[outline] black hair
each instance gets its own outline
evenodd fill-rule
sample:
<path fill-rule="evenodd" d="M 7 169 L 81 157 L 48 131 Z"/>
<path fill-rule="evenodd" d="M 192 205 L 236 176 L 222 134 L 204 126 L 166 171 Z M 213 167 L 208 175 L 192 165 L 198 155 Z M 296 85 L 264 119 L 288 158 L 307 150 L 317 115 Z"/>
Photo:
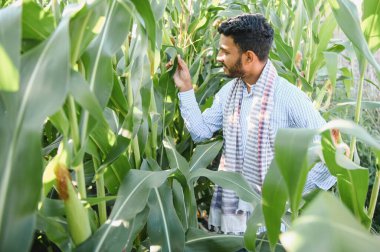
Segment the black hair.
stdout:
<path fill-rule="evenodd" d="M 242 53 L 251 50 L 256 54 L 260 61 L 264 61 L 268 58 L 269 52 L 272 45 L 274 32 L 272 28 L 263 15 L 259 14 L 244 14 L 231 18 L 227 19 L 226 21 L 222 22 L 218 29 L 218 32 L 226 36 L 231 36 L 240 49 Z"/>

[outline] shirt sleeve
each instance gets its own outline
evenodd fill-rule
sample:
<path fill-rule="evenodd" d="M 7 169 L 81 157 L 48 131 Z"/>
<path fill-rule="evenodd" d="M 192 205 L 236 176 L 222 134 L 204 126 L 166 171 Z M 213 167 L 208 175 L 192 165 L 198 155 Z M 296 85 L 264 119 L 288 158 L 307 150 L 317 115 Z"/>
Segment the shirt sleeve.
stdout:
<path fill-rule="evenodd" d="M 218 130 L 222 128 L 223 120 L 223 105 L 221 100 L 223 97 L 226 90 L 223 88 L 215 95 L 213 103 L 211 107 L 207 109 L 202 113 L 196 100 L 195 95 L 193 89 L 185 92 L 180 92 L 178 95 L 180 102 L 180 106 L 179 104 L 181 114 L 184 120 L 184 122 L 194 142 L 198 142 L 206 140 L 212 137 L 213 133 Z"/>
<path fill-rule="evenodd" d="M 295 93 L 294 98 L 290 102 L 291 107 L 290 108 L 291 121 L 295 128 L 311 128 L 316 129 L 322 127 L 326 122 L 320 114 L 314 107 L 308 96 L 298 89 L 293 93 Z M 331 175 L 327 167 L 321 162 L 319 162 L 309 171 L 304 189 L 304 194 L 310 192 L 315 189 L 318 188 L 325 190 L 327 190 L 333 186 L 336 182 L 336 178 Z M 320 143 L 320 136 L 318 135 L 312 140 L 315 142 Z"/>
<path fill-rule="evenodd" d="M 304 93 L 300 90 L 294 86 L 294 98 L 290 100 L 290 105 L 291 122 L 294 126 L 292 127 L 299 128 L 319 128 L 323 126 L 326 122 L 320 114 L 314 107 L 309 97 Z"/>

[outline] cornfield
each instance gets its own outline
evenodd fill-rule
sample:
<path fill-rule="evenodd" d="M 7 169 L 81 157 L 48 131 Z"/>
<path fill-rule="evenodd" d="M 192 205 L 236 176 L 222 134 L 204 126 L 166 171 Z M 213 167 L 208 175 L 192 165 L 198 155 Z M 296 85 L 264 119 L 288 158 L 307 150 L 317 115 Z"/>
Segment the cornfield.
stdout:
<path fill-rule="evenodd" d="M 364 83 L 379 92 L 380 65 L 374 56 L 380 47 L 380 1 L 364 0 L 357 6 L 349 0 L 188 0 L 94 0 L 90 1 L 58 0 L 0 0 L 0 251 L 237 251 L 242 248 L 252 251 L 377 251 L 380 246 L 380 204 L 377 200 L 380 184 L 380 102 L 363 97 Z M 328 122 L 322 129 L 281 129 L 276 136 L 275 158 L 265 179 L 261 196 L 255 192 L 241 175 L 216 170 L 223 142 L 220 132 L 207 142 L 194 144 L 179 112 L 177 91 L 172 78 L 176 65 L 167 70 L 166 63 L 180 55 L 189 66 L 196 97 L 202 111 L 211 106 L 215 94 L 228 80 L 216 59 L 219 35 L 216 28 L 222 21 L 243 13 L 261 13 L 269 20 L 275 31 L 274 43 L 270 57 L 280 75 L 304 91 Z M 206 220 L 214 183 L 235 191 L 239 197 L 255 206 L 244 236 L 209 233 L 201 224 Z M 308 171 L 319 160 L 324 160 L 331 173 L 337 177 L 337 185 L 329 192 L 316 191 L 302 198 L 302 191 Z M 351 156 L 347 158 L 333 141 L 349 143 Z M 261 225 L 267 229 L 264 235 L 255 235 Z M 319 144 L 311 144 L 316 134 L 322 139 Z M 280 233 L 281 222 L 287 226 L 287 232 Z M 337 130 L 340 134 L 336 140 L 330 132 Z M 344 34 L 343 39 L 334 36 L 338 30 Z M 365 76 L 369 68 L 376 76 Z M 354 78 L 354 71 L 359 71 L 359 79 Z"/>

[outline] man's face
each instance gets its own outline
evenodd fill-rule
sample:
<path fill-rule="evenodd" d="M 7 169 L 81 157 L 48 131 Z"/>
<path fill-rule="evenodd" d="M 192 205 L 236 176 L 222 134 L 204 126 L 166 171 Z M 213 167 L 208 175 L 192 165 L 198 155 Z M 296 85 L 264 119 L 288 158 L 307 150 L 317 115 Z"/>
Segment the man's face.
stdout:
<path fill-rule="evenodd" d="M 238 47 L 234 42 L 232 37 L 221 34 L 220 40 L 219 45 L 220 43 L 220 48 L 217 57 L 217 61 L 221 63 L 222 63 L 224 72 L 228 77 L 234 78 L 238 77 L 242 77 L 246 74 L 245 73 L 242 67 L 241 53 Z"/>

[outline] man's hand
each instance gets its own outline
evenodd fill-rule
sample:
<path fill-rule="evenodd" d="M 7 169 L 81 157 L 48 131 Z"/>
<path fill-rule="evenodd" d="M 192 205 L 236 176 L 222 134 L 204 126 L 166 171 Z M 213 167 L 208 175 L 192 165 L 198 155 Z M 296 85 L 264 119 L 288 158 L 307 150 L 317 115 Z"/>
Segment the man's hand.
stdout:
<path fill-rule="evenodd" d="M 178 66 L 173 76 L 174 81 L 176 86 L 179 90 L 180 92 L 184 92 L 192 89 L 191 78 L 189 70 L 186 64 L 181 58 L 179 54 L 178 55 Z M 170 62 L 165 66 L 167 67 L 169 67 L 174 63 Z"/>

